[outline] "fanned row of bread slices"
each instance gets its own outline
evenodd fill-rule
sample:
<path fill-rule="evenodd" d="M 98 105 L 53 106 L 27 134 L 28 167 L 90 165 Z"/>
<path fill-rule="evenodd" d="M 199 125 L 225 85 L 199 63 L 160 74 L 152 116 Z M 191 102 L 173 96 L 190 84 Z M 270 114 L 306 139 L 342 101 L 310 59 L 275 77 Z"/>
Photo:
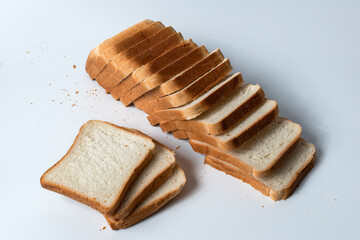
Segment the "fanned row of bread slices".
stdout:
<path fill-rule="evenodd" d="M 92 119 L 82 126 L 72 146 L 63 158 L 43 174 L 40 181 L 44 188 L 57 192 L 87 205 L 102 213 L 108 222 L 111 228 L 115 230 L 129 227 L 149 216 L 163 206 L 181 191 L 186 182 L 186 178 L 182 169 L 177 165 L 173 151 L 137 130 L 124 128 L 105 122 Z"/>
<path fill-rule="evenodd" d="M 205 154 L 205 163 L 250 184 L 256 189 L 275 200 L 287 199 L 302 179 L 314 165 L 316 152 L 314 145 L 301 138 L 301 126 L 291 121 L 278 116 L 278 106 L 276 101 L 268 99 L 259 85 L 245 84 L 240 72 L 232 73 L 232 67 L 229 59 L 225 58 L 219 49 L 210 52 L 203 46 L 199 46 L 190 39 L 185 40 L 182 35 L 171 27 L 166 27 L 160 22 L 145 20 L 106 40 L 91 51 L 86 64 L 86 70 L 92 79 L 96 79 L 99 84 L 117 100 L 121 101 L 126 106 L 133 104 L 148 114 L 148 119 L 152 126 L 159 124 L 163 132 L 171 132 L 177 139 L 188 139 L 194 151 Z"/>

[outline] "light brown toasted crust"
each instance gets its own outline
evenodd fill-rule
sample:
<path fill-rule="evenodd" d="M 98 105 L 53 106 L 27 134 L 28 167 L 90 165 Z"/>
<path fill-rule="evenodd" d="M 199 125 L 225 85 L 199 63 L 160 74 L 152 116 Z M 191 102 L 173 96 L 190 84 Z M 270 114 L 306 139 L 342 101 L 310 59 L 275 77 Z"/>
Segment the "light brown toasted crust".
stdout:
<path fill-rule="evenodd" d="M 242 75 L 239 73 L 234 75 L 231 79 L 222 86 L 215 91 L 204 99 L 198 103 L 192 106 L 182 110 L 177 109 L 173 109 L 161 110 L 149 115 L 147 118 L 151 125 L 155 125 L 161 122 L 171 120 L 190 120 L 198 116 L 207 110 L 214 105 L 219 101 L 231 94 L 233 90 L 239 87 L 243 82 Z"/>
<path fill-rule="evenodd" d="M 195 49 L 165 68 L 159 71 L 143 81 L 130 90 L 126 92 L 120 97 L 120 101 L 126 106 L 130 104 L 135 100 L 147 92 L 167 81 L 179 73 L 183 71 L 194 64 L 199 61 L 210 53 L 207 50 L 204 46 L 202 46 Z"/>
<path fill-rule="evenodd" d="M 128 91 L 134 87 L 139 83 L 148 77 L 157 72 L 176 61 L 180 58 L 184 56 L 197 47 L 197 45 L 190 39 L 186 41 L 179 44 L 167 52 L 159 56 L 155 59 L 140 68 L 139 68 L 126 78 L 113 88 L 110 92 L 114 99 L 118 100 L 124 92 Z"/>
<path fill-rule="evenodd" d="M 195 119 L 191 120 L 182 120 L 168 121 L 160 122 L 160 126 L 163 132 L 167 132 L 179 130 L 183 130 L 201 133 L 204 134 L 218 135 L 223 133 L 237 123 L 253 109 L 260 105 L 264 101 L 265 95 L 262 89 L 260 87 L 259 90 L 245 102 L 241 105 L 235 110 L 226 116 L 220 121 L 215 123 L 209 124 L 199 121 Z"/>
<path fill-rule="evenodd" d="M 189 102 L 202 94 L 211 88 L 224 78 L 228 74 L 232 71 L 232 67 L 229 59 L 227 59 L 196 80 L 189 86 L 178 92 L 158 99 L 150 103 L 143 107 L 143 110 L 147 113 L 153 113 L 164 109 L 181 106 Z"/>
<path fill-rule="evenodd" d="M 92 121 L 102 122 L 131 133 L 137 135 L 147 138 L 152 141 L 151 137 L 144 136 L 144 134 L 140 134 L 132 131 L 123 127 L 118 126 L 114 124 L 97 120 L 90 120 L 81 127 L 73 143 L 67 152 L 56 164 L 51 167 L 41 176 L 40 181 L 42 187 L 49 190 L 59 193 L 82 203 L 98 211 L 103 214 L 112 214 L 119 206 L 124 196 L 128 189 L 135 180 L 137 176 L 147 164 L 148 164 L 152 157 L 152 153 L 150 149 L 145 157 L 133 171 L 130 176 L 126 181 L 124 188 L 118 193 L 115 203 L 110 207 L 105 207 L 100 204 L 94 200 L 85 195 L 75 191 L 67 187 L 58 185 L 48 181 L 45 178 L 47 174 L 53 169 L 64 159 L 65 159 L 70 152 L 77 141 L 82 130 L 84 126 L 88 123 Z"/>
<path fill-rule="evenodd" d="M 103 51 L 107 49 L 108 47 L 112 47 L 116 48 L 116 51 L 121 51 L 122 47 L 126 48 L 127 44 L 125 42 L 124 46 L 122 43 L 127 36 L 132 35 L 142 30 L 148 26 L 152 25 L 154 22 L 150 20 L 145 20 L 140 22 L 110 38 L 106 40 L 93 49 L 90 53 L 87 59 L 85 67 L 86 71 L 90 75 L 91 79 L 95 79 L 96 77 L 102 70 L 111 59 L 114 56 Z"/>
<path fill-rule="evenodd" d="M 171 27 L 167 27 L 158 31 L 144 40 L 121 52 L 114 57 L 112 59 L 106 66 L 102 72 L 97 76 L 97 80 L 100 85 L 105 88 L 107 94 L 115 86 L 127 76 L 118 71 L 124 63 L 132 58 L 137 55 L 150 48 L 174 34 L 177 32 Z"/>
<path fill-rule="evenodd" d="M 183 88 L 192 82 L 199 77 L 204 74 L 224 60 L 224 56 L 218 48 L 200 61 L 189 68 L 169 81 L 153 89 L 134 101 L 134 105 L 138 108 L 142 110 L 145 105 L 149 104 L 160 97 L 173 93 Z"/>
<path fill-rule="evenodd" d="M 260 118 L 250 126 L 242 132 L 232 138 L 225 141 L 221 141 L 217 136 L 182 130 L 178 130 L 174 132 L 174 136 L 181 136 L 181 139 L 184 139 L 184 137 L 200 141 L 208 144 L 218 148 L 224 151 L 229 151 L 234 149 L 240 146 L 246 141 L 255 135 L 267 126 L 276 119 L 279 111 L 276 103 L 273 109 L 261 118 Z"/>

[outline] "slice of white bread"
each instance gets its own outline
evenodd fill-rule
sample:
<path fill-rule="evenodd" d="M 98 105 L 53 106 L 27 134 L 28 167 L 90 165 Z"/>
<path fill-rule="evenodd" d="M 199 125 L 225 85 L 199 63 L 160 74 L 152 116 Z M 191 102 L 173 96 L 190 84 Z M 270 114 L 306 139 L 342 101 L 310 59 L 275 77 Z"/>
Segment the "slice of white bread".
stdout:
<path fill-rule="evenodd" d="M 172 171 L 176 164 L 174 152 L 165 146 L 159 143 L 154 140 L 156 147 L 156 151 L 151 160 L 148 164 L 139 175 L 136 181 L 132 185 L 129 189 L 119 207 L 112 216 L 114 220 L 123 219 L 127 217 L 142 201 L 152 193 L 159 187 L 169 178 L 172 173 Z"/>
<path fill-rule="evenodd" d="M 200 77 L 184 88 L 169 95 L 160 98 L 155 101 L 153 101 L 144 106 L 143 109 L 146 113 L 153 113 L 160 110 L 169 108 L 176 107 L 186 104 L 211 88 L 224 78 L 227 75 L 232 71 L 232 67 L 229 59 L 225 59 L 209 71 Z"/>
<path fill-rule="evenodd" d="M 128 189 L 136 179 L 138 175 L 149 162 L 152 157 L 152 153 L 155 149 L 155 145 L 151 138 L 124 128 L 106 122 L 91 120 L 82 126 L 74 142 L 69 150 L 64 157 L 42 175 L 40 181 L 42 186 L 47 189 L 54 191 L 74 199 L 91 207 L 104 214 L 112 214 L 119 206 Z"/>
<path fill-rule="evenodd" d="M 176 166 L 172 174 L 168 180 L 160 187 L 140 204 L 129 216 L 124 219 L 116 221 L 106 215 L 104 215 L 110 226 L 114 230 L 126 228 L 131 226 L 135 224 L 149 216 L 158 210 L 179 193 L 182 189 L 186 182 L 186 178 L 184 173 L 182 169 L 178 166 Z"/>
<path fill-rule="evenodd" d="M 267 126 L 276 119 L 279 111 L 276 101 L 270 100 L 265 100 L 261 105 L 254 109 L 255 110 L 242 119 L 235 125 L 225 133 L 218 135 L 211 135 L 188 131 L 182 130 L 178 130 L 173 133 L 174 137 L 181 139 L 189 138 L 203 142 L 218 148 L 224 151 L 229 151 L 234 149 L 241 145 L 251 138 L 256 134 Z"/>
<path fill-rule="evenodd" d="M 134 105 L 139 109 L 143 110 L 143 106 L 161 97 L 175 92 L 185 87 L 220 63 L 224 60 L 224 56 L 218 48 L 211 53 L 207 56 L 198 62 L 174 77 L 168 81 L 153 89 L 134 101 Z"/>
<path fill-rule="evenodd" d="M 158 111 L 152 114 L 147 117 L 151 125 L 155 125 L 161 122 L 171 120 L 190 120 L 198 116 L 207 110 L 223 98 L 231 94 L 233 90 L 239 87 L 243 82 L 243 80 L 240 73 L 236 73 L 228 76 L 223 79 L 216 85 L 212 88 L 197 98 L 187 104 L 180 107 L 171 108 L 163 110 Z"/>
<path fill-rule="evenodd" d="M 265 95 L 259 85 L 245 84 L 236 89 L 227 97 L 221 100 L 208 110 L 203 113 L 199 116 L 191 120 L 177 120 L 160 122 L 160 126 L 163 132 L 168 132 L 178 130 L 183 130 L 196 132 L 204 134 L 218 135 L 223 133 L 237 123 L 253 109 L 263 102 Z"/>
<path fill-rule="evenodd" d="M 223 151 L 213 146 L 193 139 L 189 139 L 189 142 L 195 152 L 197 152 L 210 155 L 232 164 L 238 167 L 244 171 L 256 177 L 263 177 L 270 173 L 273 166 L 282 158 L 292 151 L 301 134 L 301 126 L 289 120 L 279 117 L 264 129 L 236 149 L 229 151 Z"/>
<path fill-rule="evenodd" d="M 256 178 L 249 174 L 244 172 L 238 167 L 220 159 L 218 159 L 208 154 L 205 159 L 205 163 L 217 169 L 233 176 L 252 186 L 266 196 L 268 196 L 275 201 L 288 198 L 306 175 L 311 169 L 314 166 L 316 157 L 316 151 L 314 145 L 305 141 L 304 139 L 300 139 L 291 153 L 290 153 L 274 167 L 273 171 L 268 176 L 261 178 Z"/>
<path fill-rule="evenodd" d="M 160 56 L 148 63 L 139 68 L 113 88 L 110 93 L 114 97 L 117 101 L 123 93 L 131 89 L 141 82 L 145 79 L 169 65 L 176 61 L 187 54 L 191 51 L 198 47 L 190 38 L 188 40 L 180 44 L 169 51 Z"/>
<path fill-rule="evenodd" d="M 127 49 L 121 52 L 114 57 L 112 59 L 106 66 L 103 70 L 96 78 L 99 84 L 99 85 L 103 86 L 109 79 L 113 79 L 113 76 L 119 82 L 126 76 L 122 76 L 121 75 L 119 79 L 116 74 L 120 66 L 130 59 L 144 51 L 164 40 L 177 32 L 171 27 L 167 27 L 162 29 L 149 37 Z M 112 87 L 105 89 L 107 93 L 111 90 Z"/>
<path fill-rule="evenodd" d="M 150 20 L 145 20 L 129 28 L 106 40 L 94 48 L 90 53 L 86 62 L 86 70 L 92 79 L 95 79 L 97 76 L 114 56 L 135 44 L 143 40 L 147 37 L 153 34 L 165 26 L 160 22 L 154 22 Z"/>
<path fill-rule="evenodd" d="M 130 104 L 135 100 L 147 92 L 162 84 L 191 66 L 202 59 L 210 53 L 207 50 L 204 46 L 200 46 L 181 58 L 174 62 L 170 65 L 154 74 L 138 84 L 133 88 L 126 92 L 120 97 L 120 101 L 126 106 Z"/>

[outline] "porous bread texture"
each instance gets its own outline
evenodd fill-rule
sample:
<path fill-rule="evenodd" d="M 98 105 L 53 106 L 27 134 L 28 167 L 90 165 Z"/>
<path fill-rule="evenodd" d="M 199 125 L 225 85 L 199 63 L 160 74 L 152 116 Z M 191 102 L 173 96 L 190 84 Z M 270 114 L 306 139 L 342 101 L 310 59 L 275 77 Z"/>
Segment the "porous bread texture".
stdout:
<path fill-rule="evenodd" d="M 110 226 L 114 230 L 126 228 L 131 226 L 135 224 L 149 216 L 158 210 L 179 193 L 182 189 L 186 182 L 186 178 L 183 170 L 178 166 L 176 166 L 172 174 L 162 186 L 160 187 L 142 202 L 129 216 L 122 220 L 115 221 L 111 218 L 106 215 L 104 215 Z"/>
<path fill-rule="evenodd" d="M 168 148 L 158 142 L 154 141 L 156 146 L 156 152 L 153 156 L 151 161 L 147 165 L 140 174 L 137 179 L 132 185 L 129 189 L 119 207 L 111 217 L 115 219 L 123 219 L 128 216 L 135 207 L 139 204 L 148 196 L 165 182 L 172 172 L 173 167 L 176 165 L 175 156 L 174 152 Z"/>
<path fill-rule="evenodd" d="M 199 77 L 204 74 L 224 60 L 224 56 L 219 49 L 216 49 L 207 56 L 198 62 L 182 72 L 172 78 L 168 81 L 153 89 L 134 101 L 134 105 L 138 108 L 142 110 L 145 105 L 163 96 L 170 94 L 179 90 L 185 87 Z"/>
<path fill-rule="evenodd" d="M 151 138 L 142 135 L 106 122 L 91 120 L 82 126 L 73 144 L 65 156 L 51 168 L 45 172 L 41 178 L 41 185 L 45 188 L 61 193 L 74 199 L 86 204 L 103 213 L 110 213 L 116 210 L 129 187 L 137 176 L 150 160 L 155 146 Z"/>
<path fill-rule="evenodd" d="M 266 196 L 268 196 L 275 201 L 288 198 L 300 182 L 313 166 L 316 158 L 316 151 L 314 145 L 305 141 L 304 139 L 300 139 L 291 153 L 290 153 L 275 166 L 273 170 L 269 175 L 262 178 L 257 178 L 244 172 L 239 168 L 225 161 L 216 158 L 208 154 L 205 159 L 205 163 L 217 169 L 240 179 L 246 183 L 248 183 L 256 189 L 263 193 Z"/>
<path fill-rule="evenodd" d="M 152 114 L 147 117 L 150 123 L 154 125 L 164 121 L 171 120 L 190 120 L 198 116 L 222 99 L 231 94 L 233 90 L 237 88 L 243 81 L 240 73 L 236 73 L 228 76 L 223 79 L 216 85 L 200 96 L 192 101 L 182 106 L 158 111 Z"/>
<path fill-rule="evenodd" d="M 146 64 L 135 70 L 132 74 L 127 77 L 112 89 L 111 89 L 110 93 L 115 100 L 119 99 L 122 94 L 127 91 L 131 89 L 141 82 L 145 79 L 169 65 L 176 61 L 196 48 L 198 46 L 190 39 L 181 43 L 175 47 L 154 59 L 150 62 Z"/>
<path fill-rule="evenodd" d="M 86 62 L 86 70 L 92 79 L 95 79 L 97 76 L 104 68 L 112 58 L 122 51 L 141 41 L 147 37 L 149 33 L 149 30 L 157 30 L 165 26 L 160 22 L 154 22 L 150 20 L 146 20 L 134 25 L 112 37 L 106 40 L 94 48 L 90 53 Z"/>
<path fill-rule="evenodd" d="M 160 122 L 160 126 L 163 132 L 166 132 L 178 130 L 183 130 L 197 132 L 204 134 L 218 135 L 221 134 L 237 123 L 253 109 L 263 102 L 265 95 L 259 85 L 244 84 L 235 89 L 231 94 L 217 103 L 209 109 L 197 117 L 191 120 L 177 120 Z"/>
<path fill-rule="evenodd" d="M 183 139 L 185 137 L 204 142 L 225 151 L 232 150 L 236 148 L 241 145 L 275 120 L 278 114 L 278 107 L 276 101 L 270 100 L 265 100 L 262 104 L 253 110 L 252 112 L 242 119 L 230 129 L 226 132 L 217 136 L 182 130 L 178 130 L 173 133 L 174 137 Z"/>
<path fill-rule="evenodd" d="M 188 139 L 194 151 L 205 154 L 208 154 L 237 166 L 244 171 L 257 177 L 263 177 L 270 173 L 272 168 L 281 158 L 286 156 L 292 150 L 299 138 L 301 133 L 301 126 L 289 120 L 278 117 L 278 118 L 257 134 L 236 149 L 229 151 L 223 151 L 217 148 L 202 142 L 196 140 Z"/>

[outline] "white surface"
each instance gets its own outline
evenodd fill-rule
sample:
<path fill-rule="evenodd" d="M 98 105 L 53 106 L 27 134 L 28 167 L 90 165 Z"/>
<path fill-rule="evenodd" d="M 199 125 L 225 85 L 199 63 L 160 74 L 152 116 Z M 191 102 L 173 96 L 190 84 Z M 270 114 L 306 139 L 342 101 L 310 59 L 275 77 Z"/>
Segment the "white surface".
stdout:
<path fill-rule="evenodd" d="M 247 1 L 206 1 L 202 2 L 112 1 L 0 1 L 0 89 L 0 127 L 1 139 L 0 184 L 1 190 L 0 239 L 132 239 L 197 239 L 216 239 L 222 237 L 250 239 L 321 239 L 356 239 L 360 233 L 358 222 L 360 214 L 360 173 L 359 145 L 360 99 L 359 89 L 360 63 L 360 2 L 344 1 L 340 4 L 330 1 Z M 242 72 L 246 82 L 260 83 L 268 98 L 278 100 L 281 115 L 301 124 L 303 128 L 303 137 L 315 144 L 318 152 L 318 164 L 305 179 L 292 197 L 285 201 L 274 202 L 240 181 L 202 164 L 204 156 L 194 153 L 186 141 L 179 141 L 148 123 L 145 114 L 133 107 L 125 108 L 102 90 L 95 81 L 90 80 L 83 67 L 90 50 L 103 40 L 145 18 L 160 20 L 167 25 L 172 25 L 187 38 L 191 37 L 196 43 L 203 44 L 211 51 L 219 47 L 231 61 L 235 70 Z M 40 175 L 64 155 L 74 139 L 81 125 L 90 119 L 107 120 L 119 125 L 137 128 L 173 148 L 181 146 L 176 152 L 179 163 L 186 171 L 188 182 L 180 196 L 160 212 L 131 228 L 122 231 L 100 230 L 106 223 L 102 216 L 93 210 L 61 195 L 42 189 L 39 182 Z"/>

